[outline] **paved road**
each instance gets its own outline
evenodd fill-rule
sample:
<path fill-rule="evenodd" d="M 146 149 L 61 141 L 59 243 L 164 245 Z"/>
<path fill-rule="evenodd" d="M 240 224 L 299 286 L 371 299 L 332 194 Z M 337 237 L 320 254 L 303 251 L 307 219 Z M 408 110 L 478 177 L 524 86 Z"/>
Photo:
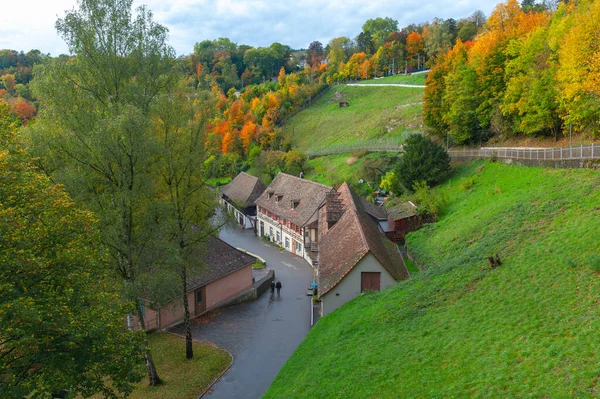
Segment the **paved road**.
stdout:
<path fill-rule="evenodd" d="M 275 277 L 282 282 L 281 296 L 271 297 L 268 291 L 255 301 L 222 309 L 207 317 L 197 319 L 193 329 L 194 339 L 208 340 L 230 351 L 234 358 L 233 366 L 212 388 L 205 398 L 216 399 L 249 399 L 260 398 L 268 388 L 280 369 L 308 333 L 310 326 L 310 297 L 306 296 L 306 290 L 309 286 L 313 276 L 313 270 L 306 261 L 285 251 L 281 251 L 255 237 L 251 231 L 238 230 L 232 231 L 222 231 L 220 237 L 225 241 L 236 247 L 240 247 L 265 259 L 269 268 L 275 269 Z"/>

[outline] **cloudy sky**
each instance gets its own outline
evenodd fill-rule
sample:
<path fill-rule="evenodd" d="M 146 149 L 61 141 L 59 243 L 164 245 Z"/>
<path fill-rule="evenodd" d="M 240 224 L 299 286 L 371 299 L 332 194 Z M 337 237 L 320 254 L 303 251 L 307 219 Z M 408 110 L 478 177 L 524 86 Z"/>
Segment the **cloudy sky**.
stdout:
<path fill-rule="evenodd" d="M 337 36 L 355 37 L 361 30 L 362 24 L 369 18 L 390 17 L 399 21 L 399 27 L 429 21 L 435 17 L 456 19 L 468 16 L 478 8 L 488 16 L 499 0 L 431 0 L 427 1 L 409 0 L 298 0 L 294 1 L 284 0 L 134 0 L 134 6 L 145 4 L 153 11 L 156 21 L 168 27 L 170 31 L 170 43 L 179 55 L 192 53 L 194 43 L 206 39 L 226 37 L 239 44 L 248 44 L 254 46 L 267 46 L 276 41 L 294 48 L 305 48 L 314 40 L 320 40 L 324 45 Z M 63 16 L 65 10 L 73 8 L 77 0 L 33 0 L 28 2 L 8 1 L 3 6 L 0 15 L 0 49 L 6 48 L 27 51 L 34 48 L 53 55 L 67 52 L 67 47 L 55 31 L 54 24 L 57 18 Z"/>

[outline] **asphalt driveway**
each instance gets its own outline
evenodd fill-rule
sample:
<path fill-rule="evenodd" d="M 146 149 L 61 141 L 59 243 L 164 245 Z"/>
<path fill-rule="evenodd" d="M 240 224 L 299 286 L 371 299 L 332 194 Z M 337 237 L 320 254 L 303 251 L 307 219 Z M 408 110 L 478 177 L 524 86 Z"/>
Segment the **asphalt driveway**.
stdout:
<path fill-rule="evenodd" d="M 306 261 L 286 251 L 280 251 L 275 247 L 260 240 L 250 230 L 221 231 L 220 238 L 232 245 L 244 249 L 265 259 L 269 268 L 274 269 L 276 280 L 280 280 L 283 286 L 280 296 L 271 296 L 268 291 L 255 301 L 221 309 L 204 317 L 194 320 L 193 337 L 199 340 L 208 340 L 231 352 L 234 358 L 232 367 L 212 388 L 204 397 L 212 399 L 249 399 L 260 398 L 268 388 L 280 369 L 308 333 L 310 326 L 310 297 L 306 296 L 306 291 L 312 281 L 313 270 Z"/>

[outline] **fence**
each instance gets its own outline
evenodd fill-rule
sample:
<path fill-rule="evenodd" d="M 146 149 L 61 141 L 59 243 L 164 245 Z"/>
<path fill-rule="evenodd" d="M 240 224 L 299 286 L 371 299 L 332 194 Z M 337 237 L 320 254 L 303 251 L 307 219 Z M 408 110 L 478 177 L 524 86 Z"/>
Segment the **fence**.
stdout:
<path fill-rule="evenodd" d="M 339 153 L 346 153 L 356 151 L 389 152 L 398 152 L 402 151 L 402 143 L 406 139 L 403 137 L 398 138 L 374 141 L 372 140 L 364 140 L 348 143 L 338 144 L 334 144 L 307 151 L 307 156 L 312 157 L 324 156 Z"/>
<path fill-rule="evenodd" d="M 502 148 L 486 147 L 478 149 L 450 150 L 448 152 L 452 158 L 485 158 L 494 156 L 498 158 L 506 158 L 528 160 L 559 160 L 582 159 L 593 159 L 600 158 L 600 145 L 593 145 L 586 145 L 565 147 L 553 148 Z"/>

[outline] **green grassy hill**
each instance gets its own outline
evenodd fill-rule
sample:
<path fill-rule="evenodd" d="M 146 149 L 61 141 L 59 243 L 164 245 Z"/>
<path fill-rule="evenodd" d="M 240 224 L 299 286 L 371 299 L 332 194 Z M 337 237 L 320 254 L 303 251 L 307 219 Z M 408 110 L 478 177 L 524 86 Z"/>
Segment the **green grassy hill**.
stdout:
<path fill-rule="evenodd" d="M 289 135 L 295 148 L 305 151 L 316 149 L 333 144 L 349 143 L 369 139 L 400 139 L 405 131 L 422 131 L 422 104 L 423 88 L 381 87 L 350 87 L 349 86 L 331 86 L 323 96 L 310 107 L 297 114 L 286 122 L 282 127 L 285 134 Z M 344 94 L 350 105 L 348 108 L 339 108 L 337 103 L 331 101 L 336 90 Z"/>
<path fill-rule="evenodd" d="M 449 182 L 437 190 L 448 197 L 448 204 L 439 222 L 408 236 L 408 247 L 424 268 L 423 272 L 389 290 L 363 295 L 318 322 L 279 374 L 265 398 L 451 398 L 468 397 L 519 398 L 599 397 L 600 343 L 600 172 L 585 170 L 551 170 L 479 162 L 459 166 Z M 500 254 L 504 265 L 492 270 L 485 259 L 495 253 Z"/>

